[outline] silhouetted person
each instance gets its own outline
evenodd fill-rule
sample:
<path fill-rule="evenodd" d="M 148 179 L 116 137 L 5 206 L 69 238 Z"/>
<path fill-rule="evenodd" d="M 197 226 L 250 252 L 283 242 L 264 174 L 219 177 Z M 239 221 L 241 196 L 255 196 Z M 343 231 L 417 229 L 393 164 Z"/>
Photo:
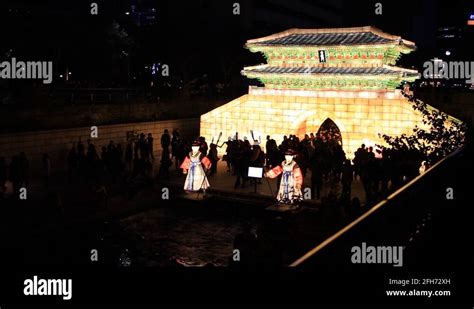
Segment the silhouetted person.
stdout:
<path fill-rule="evenodd" d="M 244 188 L 248 180 L 248 169 L 250 162 L 251 153 L 251 149 L 249 141 L 245 140 L 244 142 L 241 142 L 238 151 L 236 155 L 235 166 L 236 177 L 236 181 L 234 185 L 234 188 L 240 187 Z"/>
<path fill-rule="evenodd" d="M 123 152 L 119 143 L 117 146 L 113 146 L 109 151 L 109 160 L 110 160 L 109 164 L 113 182 L 115 183 L 118 179 L 122 170 L 122 158 Z"/>
<path fill-rule="evenodd" d="M 265 154 L 261 149 L 260 145 L 256 144 L 255 143 L 252 147 L 250 155 L 249 164 L 250 167 L 254 167 L 263 168 L 265 163 Z M 256 182 L 260 184 L 262 179 L 252 178 L 251 177 L 250 181 L 253 185 Z"/>
<path fill-rule="evenodd" d="M 83 181 L 85 176 L 86 176 L 86 156 L 85 149 L 84 145 L 80 139 L 77 145 L 77 166 L 78 166 L 77 170 L 80 177 L 81 181 Z"/>
<path fill-rule="evenodd" d="M 139 151 L 140 155 L 140 160 L 144 162 L 149 160 L 149 149 L 145 138 L 145 134 L 143 133 L 141 133 L 138 142 Z"/>
<path fill-rule="evenodd" d="M 90 163 L 96 158 L 97 154 L 96 149 L 94 144 L 92 144 L 90 140 L 87 140 L 88 146 L 87 150 L 87 154 L 86 156 L 89 163 Z"/>
<path fill-rule="evenodd" d="M 148 133 L 147 142 L 147 143 L 149 154 L 153 163 L 154 160 L 154 153 L 153 155 L 154 149 L 154 138 L 153 138 L 151 133 Z"/>
<path fill-rule="evenodd" d="M 165 129 L 163 134 L 161 138 L 161 145 L 163 149 L 167 148 L 169 147 L 171 142 L 171 138 L 167 129 Z"/>
<path fill-rule="evenodd" d="M 232 176 L 236 174 L 235 169 L 237 152 L 238 150 L 239 141 L 237 140 L 232 140 L 230 136 L 227 141 L 226 154 L 226 158 L 228 170 L 228 172 L 232 172 Z"/>
<path fill-rule="evenodd" d="M 207 156 L 209 147 L 208 146 L 207 142 L 205 141 L 205 137 L 201 137 L 203 136 L 199 137 L 200 146 L 199 151 L 204 155 L 202 156 Z"/>
<path fill-rule="evenodd" d="M 79 157 L 80 156 L 85 157 L 85 148 L 83 142 L 79 140 L 77 147 L 77 152 Z"/>
<path fill-rule="evenodd" d="M 362 171 L 361 176 L 366 198 L 366 203 L 371 204 L 372 202 L 375 185 L 374 181 L 377 161 L 376 163 L 375 155 L 372 150 L 374 149 L 370 146 L 365 155 L 365 162 L 361 170 Z"/>
<path fill-rule="evenodd" d="M 284 158 L 278 147 L 276 142 L 274 139 L 270 139 L 266 144 L 266 167 L 268 168 L 272 168 L 278 165 L 282 162 Z"/>
<path fill-rule="evenodd" d="M 174 129 L 172 132 L 172 135 L 173 137 L 178 139 L 179 140 L 181 139 L 180 134 L 178 129 Z"/>
<path fill-rule="evenodd" d="M 169 179 L 169 168 L 172 164 L 172 162 L 169 150 L 168 148 L 164 148 L 162 152 L 162 157 L 160 162 L 159 177 L 159 178 L 164 179 L 162 178 Z"/>
<path fill-rule="evenodd" d="M 112 153 L 115 149 L 115 145 L 113 140 L 110 140 L 108 145 L 107 148 L 107 152 L 108 154 L 112 154 Z"/>
<path fill-rule="evenodd" d="M 217 165 L 219 158 L 218 159 L 217 145 L 213 143 L 211 143 L 210 146 L 209 154 L 208 155 L 208 159 L 209 159 L 211 163 L 210 174 L 208 175 L 212 175 L 216 173 L 217 173 Z"/>
<path fill-rule="evenodd" d="M 353 168 L 351 164 L 350 160 L 345 160 L 344 164 L 342 168 L 342 174 L 341 179 L 342 187 L 341 200 L 345 200 L 350 201 L 351 195 L 351 187 L 354 176 L 353 175 Z"/>
<path fill-rule="evenodd" d="M 341 145 L 337 143 L 334 143 L 332 147 L 333 156 L 332 156 L 334 161 L 333 168 L 335 179 L 339 179 L 344 163 L 346 159 L 346 156 Z"/>
<path fill-rule="evenodd" d="M 139 159 L 140 141 L 140 139 L 134 141 L 134 159 L 137 160 Z"/>
<path fill-rule="evenodd" d="M 317 151 L 315 151 L 310 161 L 311 172 L 311 183 L 312 197 L 317 199 L 318 201 L 321 197 L 321 192 L 323 185 L 323 170 L 321 154 Z"/>
<path fill-rule="evenodd" d="M 270 144 L 272 143 L 272 139 L 271 139 L 270 135 L 267 135 L 266 139 L 265 150 L 268 154 L 268 150 L 270 149 Z"/>
<path fill-rule="evenodd" d="M 367 149 L 365 148 L 365 144 L 362 144 L 360 148 L 358 148 L 354 154 L 354 161 L 353 159 L 355 172 L 355 177 L 359 176 L 361 177 L 364 171 L 362 170 L 366 167 L 365 166 L 367 159 Z"/>
<path fill-rule="evenodd" d="M 108 161 L 108 154 L 107 147 L 103 146 L 101 149 L 101 159 L 104 163 Z"/>

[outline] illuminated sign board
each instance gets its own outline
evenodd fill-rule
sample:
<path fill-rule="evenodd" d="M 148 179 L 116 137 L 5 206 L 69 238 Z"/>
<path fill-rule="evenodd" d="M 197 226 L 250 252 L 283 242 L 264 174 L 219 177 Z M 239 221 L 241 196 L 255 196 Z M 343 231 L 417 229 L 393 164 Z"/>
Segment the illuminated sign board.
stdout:
<path fill-rule="evenodd" d="M 263 168 L 259 167 L 249 167 L 248 170 L 248 177 L 257 178 L 263 178 Z"/>

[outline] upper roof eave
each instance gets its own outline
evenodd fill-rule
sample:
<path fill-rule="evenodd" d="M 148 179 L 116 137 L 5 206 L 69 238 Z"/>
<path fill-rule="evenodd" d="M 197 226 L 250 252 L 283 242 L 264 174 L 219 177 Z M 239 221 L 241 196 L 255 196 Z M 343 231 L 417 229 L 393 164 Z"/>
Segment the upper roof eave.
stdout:
<path fill-rule="evenodd" d="M 339 33 L 370 32 L 383 38 L 391 40 L 398 41 L 403 45 L 408 48 L 412 49 L 416 49 L 415 43 L 411 41 L 403 39 L 399 36 L 389 34 L 384 32 L 377 28 L 370 26 L 366 26 L 362 27 L 333 28 L 309 29 L 294 28 L 281 32 L 267 36 L 259 38 L 253 39 L 248 40 L 245 45 L 248 49 L 249 47 L 266 46 L 290 46 L 284 44 L 280 45 L 276 44 L 264 44 L 266 42 L 288 36 L 294 34 L 307 34 L 330 33 Z M 351 44 L 355 46 L 360 45 L 371 45 L 366 43 L 360 44 Z M 393 42 L 389 42 L 388 45 L 393 44 Z"/>

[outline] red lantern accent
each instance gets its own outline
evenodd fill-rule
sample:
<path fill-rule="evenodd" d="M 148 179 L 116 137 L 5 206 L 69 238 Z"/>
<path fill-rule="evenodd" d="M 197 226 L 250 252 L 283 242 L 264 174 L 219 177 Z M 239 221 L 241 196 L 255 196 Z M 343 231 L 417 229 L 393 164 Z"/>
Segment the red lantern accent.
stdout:
<path fill-rule="evenodd" d="M 370 59 L 374 59 L 375 57 L 372 53 L 370 56 Z"/>
<path fill-rule="evenodd" d="M 337 57 L 338 59 L 342 59 L 344 57 L 342 55 L 338 55 Z"/>
<path fill-rule="evenodd" d="M 353 55 L 355 56 L 352 58 L 357 59 L 360 57 L 358 55 Z"/>
<path fill-rule="evenodd" d="M 364 53 L 361 57 L 362 59 L 366 59 L 367 57 Z"/>
<path fill-rule="evenodd" d="M 383 54 L 379 54 L 378 57 L 379 59 L 383 59 L 384 55 L 383 57 Z"/>

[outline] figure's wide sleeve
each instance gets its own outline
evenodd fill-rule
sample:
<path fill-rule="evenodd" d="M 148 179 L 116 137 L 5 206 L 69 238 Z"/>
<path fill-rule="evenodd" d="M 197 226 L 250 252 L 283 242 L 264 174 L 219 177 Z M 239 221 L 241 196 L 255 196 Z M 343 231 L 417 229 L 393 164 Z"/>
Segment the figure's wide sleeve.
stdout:
<path fill-rule="evenodd" d="M 203 157 L 201 161 L 201 162 L 206 169 L 209 169 L 211 167 L 211 163 L 209 159 L 207 157 Z"/>
<path fill-rule="evenodd" d="M 274 178 L 281 174 L 283 170 L 281 167 L 282 166 L 277 166 L 267 172 L 265 177 Z"/>
<path fill-rule="evenodd" d="M 293 171 L 294 175 L 295 183 L 297 185 L 301 188 L 303 184 L 303 178 L 301 170 L 299 167 L 295 167 Z"/>
<path fill-rule="evenodd" d="M 190 165 L 190 160 L 188 156 L 186 156 L 186 157 L 180 167 L 180 168 L 184 170 L 188 170 Z"/>

